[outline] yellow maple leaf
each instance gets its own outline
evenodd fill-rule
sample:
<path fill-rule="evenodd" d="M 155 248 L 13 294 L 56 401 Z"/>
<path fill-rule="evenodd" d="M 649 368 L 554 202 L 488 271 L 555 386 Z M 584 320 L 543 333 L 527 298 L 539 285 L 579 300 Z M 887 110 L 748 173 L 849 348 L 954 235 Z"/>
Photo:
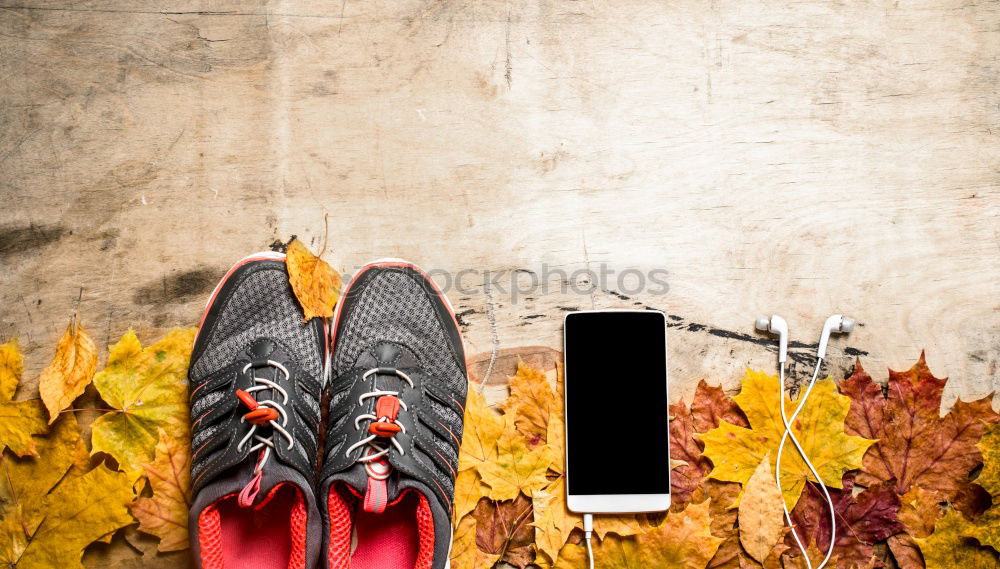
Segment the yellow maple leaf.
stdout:
<path fill-rule="evenodd" d="M 477 523 L 474 517 L 469 516 L 462 519 L 455 531 L 453 537 L 453 542 L 450 554 L 450 568 L 455 569 L 486 569 L 494 566 L 500 558 L 500 554 L 492 554 L 481 551 L 476 544 Z"/>
<path fill-rule="evenodd" d="M 183 441 L 188 437 L 187 374 L 188 362 L 195 334 L 195 328 L 172 330 L 156 343 L 143 349 L 135 333 L 131 329 L 111 348 L 107 364 L 94 380 L 102 399 L 116 410 L 101 415 L 92 425 L 92 453 L 105 452 L 117 460 L 121 469 L 134 481 L 141 476 L 143 465 L 153 460 L 161 428 L 168 436 Z"/>
<path fill-rule="evenodd" d="M 133 522 L 125 506 L 133 497 L 131 485 L 123 473 L 113 472 L 103 466 L 98 467 L 82 476 L 62 481 L 41 503 L 42 519 L 32 532 L 25 532 L 21 519 L 9 524 L 0 524 L 0 531 L 13 531 L 13 535 L 0 535 L 0 542 L 7 540 L 15 542 L 15 546 L 0 550 L 0 565 L 20 569 L 82 568 L 81 560 L 83 549 L 93 542 Z M 11 517 L 22 513 L 18 507 Z"/>
<path fill-rule="evenodd" d="M 566 506 L 566 495 L 564 479 L 560 478 L 542 490 L 537 491 L 533 497 L 534 520 L 532 524 L 535 528 L 535 542 L 539 551 L 547 556 L 550 561 L 554 562 L 558 560 L 560 551 L 566 543 L 573 529 L 582 525 L 582 516 L 569 511 Z"/>
<path fill-rule="evenodd" d="M 956 510 L 948 510 L 935 526 L 934 532 L 926 538 L 914 538 L 920 549 L 927 569 L 951 569 L 957 567 L 964 569 L 994 569 L 1000 565 L 1000 558 L 994 550 L 976 545 L 973 541 L 963 537 L 963 533 L 967 530 L 967 522 Z"/>
<path fill-rule="evenodd" d="M 996 498 L 1000 498 L 1000 424 L 992 424 L 987 426 L 985 431 L 978 445 L 983 457 L 984 467 L 975 482 L 981 485 L 995 498 L 994 502 L 999 504 Z"/>
<path fill-rule="evenodd" d="M 169 436 L 161 429 L 153 463 L 145 464 L 144 469 L 153 491 L 152 497 L 138 499 L 131 506 L 132 513 L 140 523 L 139 530 L 159 537 L 158 551 L 163 552 L 183 550 L 188 548 L 188 521 L 190 482 L 190 447 L 188 443 Z"/>
<path fill-rule="evenodd" d="M 488 406 L 483 395 L 474 390 L 469 390 L 465 411 L 465 424 L 459 456 L 459 471 L 492 463 L 496 460 L 497 452 L 497 441 L 504 428 L 504 418 Z"/>
<path fill-rule="evenodd" d="M 23 375 L 23 359 L 16 340 L 13 339 L 0 346 L 0 454 L 6 447 L 19 456 L 37 456 L 35 441 L 31 435 L 46 433 L 46 423 L 43 414 L 40 400 L 12 401 L 14 395 Z"/>
<path fill-rule="evenodd" d="M 777 454 L 777 448 L 784 430 L 778 407 L 774 401 L 779 390 L 778 377 L 747 369 L 741 391 L 734 399 L 749 420 L 750 428 L 741 427 L 722 421 L 717 428 L 698 436 L 705 444 L 704 454 L 715 465 L 710 477 L 720 480 L 746 483 L 762 460 L 769 454 L 772 468 Z M 828 486 L 841 488 L 843 471 L 859 468 L 865 452 L 875 441 L 860 437 L 847 435 L 844 431 L 844 423 L 850 404 L 850 399 L 837 393 L 837 389 L 832 381 L 825 380 L 817 383 L 807 404 L 792 427 L 803 448 Z M 784 499 L 789 508 L 794 507 L 808 479 L 813 479 L 809 470 L 791 444 L 787 444 L 782 457 L 782 482 Z M 794 403 L 784 394 L 786 408 L 794 410 Z"/>
<path fill-rule="evenodd" d="M 455 487 L 455 497 L 453 511 L 453 525 L 457 525 L 458 521 L 462 519 L 465 515 L 474 510 L 481 498 L 488 495 L 490 488 L 483 483 L 476 470 L 472 469 L 468 469 L 459 472 L 456 478 Z"/>
<path fill-rule="evenodd" d="M 16 339 L 12 339 L 9 341 L 0 345 L 0 402 L 12 400 L 22 378 L 23 372 L 23 357 L 19 349 L 18 343 Z"/>
<path fill-rule="evenodd" d="M 965 523 L 962 536 L 975 538 L 981 544 L 1000 550 L 1000 425 L 996 424 L 987 425 L 986 430 L 978 445 L 983 456 L 984 464 L 982 471 L 976 480 L 992 497 L 992 507 L 973 521 Z"/>
<path fill-rule="evenodd" d="M 704 569 L 724 540 L 711 534 L 711 517 L 709 511 L 709 503 L 707 500 L 699 504 L 690 505 L 682 512 L 668 514 L 661 524 L 632 537 L 609 536 L 594 543 L 595 569 L 649 569 L 653 568 L 690 569 Z M 583 546 L 568 544 L 562 548 L 552 569 L 578 569 L 585 566 L 586 553 Z"/>
<path fill-rule="evenodd" d="M 775 483 L 768 455 L 761 462 L 746 484 L 738 510 L 739 536 L 744 549 L 755 560 L 762 563 L 766 560 L 775 546 L 784 534 L 784 526 L 783 511 L 780 505 L 781 495 Z"/>
<path fill-rule="evenodd" d="M 46 436 L 36 438 L 38 454 L 33 457 L 20 458 L 4 457 L 0 460 L 0 504 L 18 508 L 19 522 L 23 527 L 22 533 L 33 534 L 45 513 L 42 506 L 45 497 L 61 479 L 76 477 L 83 473 L 80 455 L 86 457 L 77 420 L 72 413 L 62 414 Z"/>
<path fill-rule="evenodd" d="M 550 385 L 547 376 L 542 372 L 532 368 L 519 359 L 516 373 L 508 382 L 509 396 L 502 406 L 505 414 L 513 416 L 516 427 L 528 440 L 529 444 L 533 446 L 545 442 L 548 433 L 551 411 L 555 404 L 556 394 Z"/>
<path fill-rule="evenodd" d="M 97 366 L 98 357 L 96 344 L 80 323 L 75 315 L 57 345 L 56 352 L 50 365 L 42 371 L 39 381 L 39 393 L 49 413 L 49 424 L 54 422 L 60 412 L 68 407 L 75 399 L 81 395 L 94 376 Z"/>
<path fill-rule="evenodd" d="M 495 461 L 479 464 L 478 469 L 483 481 L 490 487 L 490 498 L 494 500 L 513 500 L 520 492 L 532 498 L 534 493 L 548 485 L 546 473 L 552 461 L 550 450 L 545 445 L 529 449 L 510 416 L 505 416 L 505 426 L 497 441 L 497 455 Z"/>
<path fill-rule="evenodd" d="M 290 283 L 294 293 L 304 311 L 304 315 L 306 322 L 316 316 L 325 318 L 332 317 L 334 307 L 339 297 L 341 289 L 341 278 L 338 272 L 319 257 L 314 255 L 297 239 L 293 239 L 287 248 L 286 261 Z"/>

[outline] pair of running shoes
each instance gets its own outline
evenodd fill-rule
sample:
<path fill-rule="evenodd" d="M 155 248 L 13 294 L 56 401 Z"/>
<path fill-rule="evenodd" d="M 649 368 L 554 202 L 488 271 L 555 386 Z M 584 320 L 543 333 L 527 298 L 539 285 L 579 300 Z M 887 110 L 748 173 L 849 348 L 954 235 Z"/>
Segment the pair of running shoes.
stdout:
<path fill-rule="evenodd" d="M 307 322 L 290 286 L 283 254 L 265 252 L 242 260 L 222 279 L 210 298 L 198 332 L 190 363 L 192 442 L 190 531 L 194 560 L 202 569 L 439 569 L 447 566 L 452 537 L 451 513 L 468 382 L 464 353 L 456 320 L 448 301 L 423 271 L 402 260 L 379 260 L 360 269 L 344 292 L 330 327 L 317 317 Z"/>

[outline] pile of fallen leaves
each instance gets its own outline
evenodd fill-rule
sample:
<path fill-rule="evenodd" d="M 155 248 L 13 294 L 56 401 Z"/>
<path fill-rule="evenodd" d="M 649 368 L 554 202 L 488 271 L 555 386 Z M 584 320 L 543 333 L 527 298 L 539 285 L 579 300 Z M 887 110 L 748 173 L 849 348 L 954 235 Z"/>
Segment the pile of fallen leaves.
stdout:
<path fill-rule="evenodd" d="M 889 371 L 886 387 L 876 382 L 857 364 L 853 373 L 838 385 L 828 379 L 820 382 L 792 429 L 830 489 L 839 523 L 832 536 L 819 486 L 795 451 L 782 455 L 782 493 L 774 483 L 775 458 L 783 429 L 776 402 L 778 377 L 748 370 L 735 398 L 701 381 L 690 404 L 671 405 L 672 508 L 666 515 L 596 516 L 594 552 L 599 569 L 670 567 L 697 569 L 794 568 L 806 566 L 783 520 L 781 500 L 787 505 L 815 566 L 833 541 L 835 566 L 844 569 L 898 566 L 902 569 L 993 568 L 1000 566 L 1000 420 L 988 399 L 956 403 L 945 415 L 939 412 L 946 380 L 934 378 L 922 357 L 908 372 Z M 84 549 L 130 525 L 159 538 L 159 552 L 186 550 L 190 457 L 187 370 L 195 329 L 175 329 L 144 349 L 132 329 L 110 348 L 104 368 L 98 371 L 98 347 L 75 316 L 40 376 L 38 398 L 14 398 L 23 376 L 23 359 L 15 339 L 0 345 L 0 564 L 13 568 L 79 568 Z M 566 510 L 562 379 L 557 370 L 546 374 L 521 363 L 509 383 L 509 396 L 493 409 L 473 385 L 469 395 L 456 486 L 452 564 L 455 569 L 486 569 L 501 561 L 516 567 L 585 568 L 581 517 Z M 289 281 L 308 317 L 330 317 L 339 294 L 340 276 L 296 240 L 288 245 Z M 105 407 L 72 408 L 91 384 Z M 84 438 L 75 412 L 100 413 Z"/>
<path fill-rule="evenodd" d="M 80 567 L 83 550 L 94 541 L 109 542 L 117 530 L 138 523 L 138 530 L 159 538 L 158 552 L 188 549 L 187 519 L 190 500 L 190 435 L 187 372 L 196 328 L 175 329 L 145 349 L 131 328 L 109 351 L 105 366 L 98 372 L 98 347 L 75 315 L 57 345 L 52 362 L 40 373 L 38 397 L 14 399 L 23 375 L 23 358 L 15 339 L 0 345 L 0 566 L 19 569 Z M 287 259 L 292 287 L 308 318 L 331 316 L 340 289 L 340 276 L 325 262 L 313 255 L 295 238 L 288 244 Z M 106 407 L 71 408 L 91 383 Z M 75 412 L 101 413 L 90 426 L 89 440 L 84 437 Z"/>
<path fill-rule="evenodd" d="M 21 569 L 82 567 L 80 561 L 84 548 L 96 541 L 109 541 L 116 530 L 140 522 L 139 530 L 161 537 L 159 551 L 181 550 L 188 546 L 186 524 L 189 484 L 189 446 L 186 373 L 195 329 L 176 329 L 144 349 L 131 329 L 110 350 L 106 366 L 98 373 L 98 350 L 91 336 L 75 317 L 57 345 L 55 357 L 39 378 L 40 399 L 13 400 L 23 375 L 23 359 L 15 339 L 0 346 L 0 564 Z M 92 382 L 107 407 L 95 410 L 104 412 L 92 423 L 89 447 L 83 436 L 71 405 Z"/>
<path fill-rule="evenodd" d="M 1000 567 L 1000 416 L 992 410 L 989 397 L 971 403 L 959 401 L 943 416 L 939 410 L 946 380 L 934 378 L 922 357 L 907 372 L 890 371 L 886 387 L 874 381 L 858 363 L 853 373 L 838 385 L 829 379 L 820 382 L 792 429 L 829 487 L 839 524 L 831 536 L 827 505 L 805 464 L 795 452 L 782 453 L 783 494 L 774 483 L 775 458 L 783 427 L 777 407 L 778 377 L 748 369 L 739 394 L 732 398 L 702 380 L 690 405 L 681 402 L 671 406 L 672 507 L 668 515 L 595 516 L 595 555 L 597 568 L 670 567 L 697 569 L 806 567 L 784 521 L 780 500 L 784 500 L 815 567 L 833 540 L 832 566 L 841 569 L 888 567 L 940 569 L 955 567 L 972 569 Z M 494 410 L 474 388 L 469 394 L 454 513 L 456 531 L 451 564 L 456 569 L 487 568 L 500 560 L 516 567 L 585 568 L 581 518 L 565 509 L 562 384 L 558 373 L 544 374 L 521 363 L 509 383 L 509 397 Z"/>

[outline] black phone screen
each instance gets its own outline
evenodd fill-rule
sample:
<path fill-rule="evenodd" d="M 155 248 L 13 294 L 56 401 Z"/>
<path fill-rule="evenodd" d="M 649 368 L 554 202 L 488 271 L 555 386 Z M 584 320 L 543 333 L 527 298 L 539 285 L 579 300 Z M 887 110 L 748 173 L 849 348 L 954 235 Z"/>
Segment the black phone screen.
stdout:
<path fill-rule="evenodd" d="M 565 319 L 565 375 L 568 475 L 568 492 L 575 495 L 635 494 L 667 494 L 670 489 L 670 475 L 665 323 L 663 313 L 651 311 L 573 312 Z"/>

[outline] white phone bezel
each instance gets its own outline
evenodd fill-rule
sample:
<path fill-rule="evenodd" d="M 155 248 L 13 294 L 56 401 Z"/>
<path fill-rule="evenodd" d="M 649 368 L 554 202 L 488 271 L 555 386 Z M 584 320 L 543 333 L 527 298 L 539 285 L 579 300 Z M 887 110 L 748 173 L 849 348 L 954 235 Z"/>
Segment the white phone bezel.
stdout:
<path fill-rule="evenodd" d="M 669 509 L 671 502 L 671 494 L 619 494 L 597 495 L 570 494 L 569 489 L 569 480 L 572 470 L 569 461 L 569 445 L 565 444 L 565 480 L 567 496 L 567 506 L 570 511 L 581 513 L 624 513 L 661 512 Z M 564 317 L 563 328 L 564 398 L 569 394 L 569 371 L 566 356 L 567 347 L 565 330 L 569 317 L 575 314 L 616 312 L 655 313 L 660 315 L 663 320 L 664 329 L 665 355 L 664 369 L 668 370 L 667 351 L 666 316 L 662 311 L 648 310 L 605 309 L 601 310 L 585 310 L 569 312 Z M 570 426 L 567 414 L 564 418 L 565 430 L 564 435 L 568 438 Z M 669 404 L 669 372 L 664 379 L 667 383 L 667 399 Z M 564 407 L 568 408 L 568 401 L 564 399 Z M 669 435 L 667 450 L 669 457 Z M 667 428 L 669 434 L 669 414 Z"/>

